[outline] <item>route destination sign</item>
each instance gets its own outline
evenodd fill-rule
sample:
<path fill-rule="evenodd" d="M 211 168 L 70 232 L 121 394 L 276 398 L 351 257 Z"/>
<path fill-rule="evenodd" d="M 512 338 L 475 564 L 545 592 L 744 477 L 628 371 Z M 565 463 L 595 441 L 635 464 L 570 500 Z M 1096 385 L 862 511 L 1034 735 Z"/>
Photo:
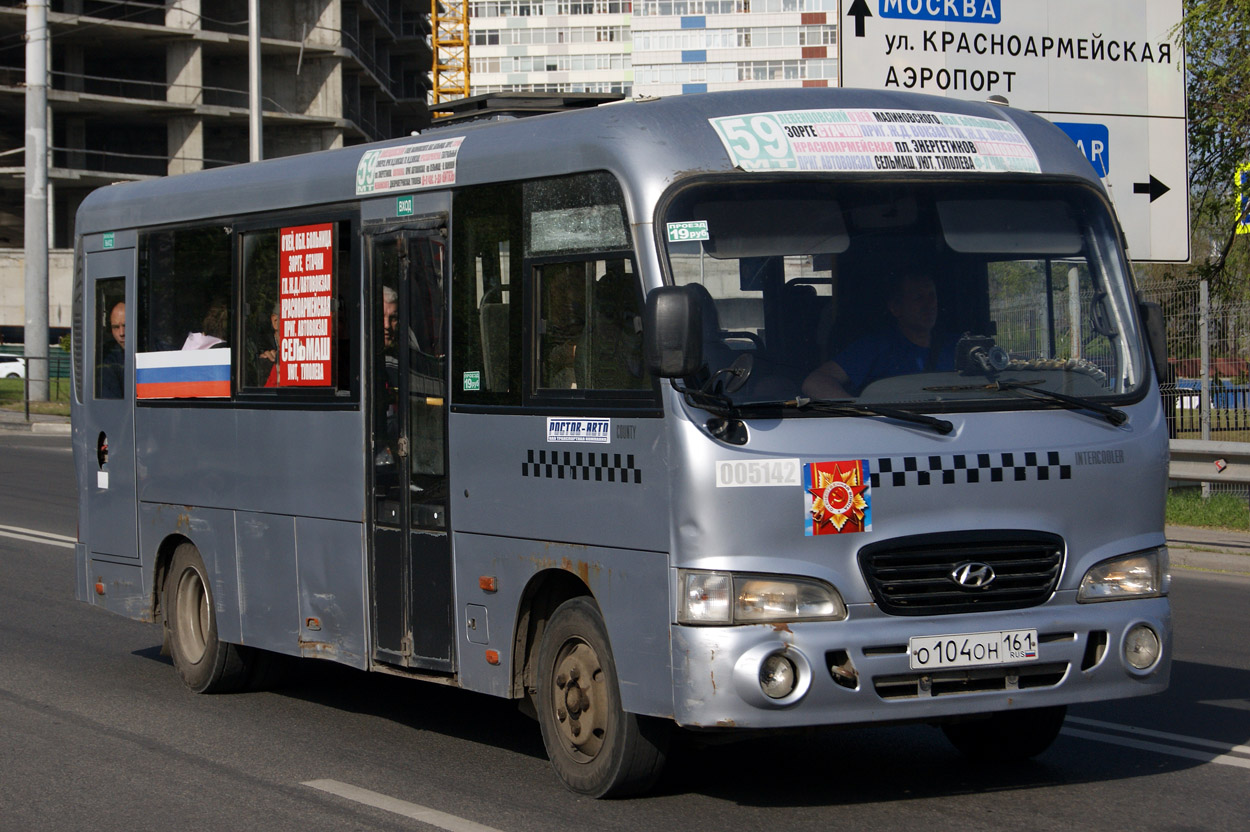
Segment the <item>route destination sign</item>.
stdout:
<path fill-rule="evenodd" d="M 840 0 L 839 64 L 842 86 L 906 90 L 971 100 L 1000 96 L 1015 107 L 1030 110 L 1060 125 L 1080 148 L 1107 185 L 1128 238 L 1130 255 L 1134 260 L 1176 262 L 1189 260 L 1188 177 L 1185 124 L 1184 56 L 1172 33 L 1183 17 L 1181 0 Z"/>

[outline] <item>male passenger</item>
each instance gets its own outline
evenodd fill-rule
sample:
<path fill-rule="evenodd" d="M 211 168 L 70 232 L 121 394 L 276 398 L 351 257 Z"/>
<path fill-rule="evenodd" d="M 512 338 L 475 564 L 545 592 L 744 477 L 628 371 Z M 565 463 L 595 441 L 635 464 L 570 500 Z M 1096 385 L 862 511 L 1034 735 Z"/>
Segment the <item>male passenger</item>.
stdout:
<path fill-rule="evenodd" d="M 97 398 L 119 399 L 124 397 L 124 374 L 125 358 L 124 353 L 126 329 L 125 323 L 126 311 L 124 302 L 118 302 L 109 311 L 109 328 L 111 339 L 106 341 L 100 361 Z"/>
<path fill-rule="evenodd" d="M 390 348 L 395 345 L 398 329 L 398 309 L 399 299 L 397 290 L 392 287 L 383 285 L 382 289 L 383 297 L 383 318 L 382 323 L 385 347 Z"/>
<path fill-rule="evenodd" d="M 859 339 L 808 375 L 802 386 L 804 395 L 820 399 L 842 399 L 857 396 L 872 382 L 888 377 L 937 370 L 952 370 L 955 364 L 954 341 L 933 334 L 939 311 L 935 282 L 927 274 L 912 272 L 906 274 L 891 287 L 887 307 L 893 320 L 892 325 Z"/>

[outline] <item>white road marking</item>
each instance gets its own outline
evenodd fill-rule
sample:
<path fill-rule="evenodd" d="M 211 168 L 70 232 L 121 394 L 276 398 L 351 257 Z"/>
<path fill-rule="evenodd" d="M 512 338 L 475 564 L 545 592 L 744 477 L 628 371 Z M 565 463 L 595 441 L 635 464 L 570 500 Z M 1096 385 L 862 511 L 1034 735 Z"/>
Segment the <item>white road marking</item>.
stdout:
<path fill-rule="evenodd" d="M 1069 716 L 1065 723 L 1082 725 L 1087 727 L 1107 729 L 1115 731 L 1171 741 L 1218 750 L 1227 753 L 1243 754 L 1250 756 L 1250 746 L 1242 745 L 1230 745 L 1225 743 L 1138 727 Z"/>
<path fill-rule="evenodd" d="M 1200 700 L 1196 704 L 1239 710 L 1250 710 L 1250 700 L 1244 699 L 1227 699 L 1225 700 Z"/>
<path fill-rule="evenodd" d="M 1074 727 L 1065 727 L 1060 731 L 1063 735 L 1206 762 L 1250 769 L 1250 746 L 1234 745 L 1160 731 L 1075 717 L 1068 717 L 1066 724 L 1082 725 L 1102 729 L 1101 731 L 1092 731 Z M 1132 736 L 1120 736 L 1102 731 L 1114 731 L 1119 733 L 1166 740 L 1173 744 L 1136 739 Z M 1182 745 L 1195 746 L 1188 749 Z M 1212 750 L 1198 750 L 1204 748 Z"/>
<path fill-rule="evenodd" d="M 500 832 L 495 829 L 466 819 L 334 780 L 321 779 L 306 782 L 302 784 L 352 801 L 410 818 L 450 832 Z"/>
<path fill-rule="evenodd" d="M 25 528 L 0 525 L 0 536 L 20 540 L 71 549 L 75 548 L 76 540 L 75 538 L 48 532 Z"/>
<path fill-rule="evenodd" d="M 1064 729 L 1060 732 L 1065 735 L 1116 745 L 1202 761 L 1250 769 L 1250 759 L 1217 754 L 1155 743 L 1135 740 L 1125 737 L 1118 737 L 1075 729 Z"/>

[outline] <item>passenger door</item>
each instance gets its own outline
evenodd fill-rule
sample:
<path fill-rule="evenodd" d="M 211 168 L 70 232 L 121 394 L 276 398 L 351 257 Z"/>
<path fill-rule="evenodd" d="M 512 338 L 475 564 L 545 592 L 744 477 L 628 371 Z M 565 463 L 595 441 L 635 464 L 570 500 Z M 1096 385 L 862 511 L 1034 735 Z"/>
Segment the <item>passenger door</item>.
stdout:
<path fill-rule="evenodd" d="M 134 424 L 133 341 L 128 339 L 124 348 L 114 337 L 114 322 L 125 319 L 125 310 L 132 309 L 136 250 L 131 246 L 92 250 L 89 237 L 85 257 L 86 290 L 84 300 L 88 325 L 83 327 L 90 342 L 84 372 L 84 396 L 95 401 L 81 412 L 90 415 L 82 438 L 87 454 L 87 476 L 83 493 L 83 517 L 86 526 L 80 538 L 90 542 L 91 556 L 104 555 L 114 558 L 138 559 L 137 534 Z M 120 235 L 107 235 L 107 244 L 125 245 Z M 118 304 L 122 304 L 119 319 L 116 314 Z"/>
<path fill-rule="evenodd" d="M 452 671 L 452 568 L 447 516 L 446 395 L 446 216 L 441 216 L 369 238 L 372 302 L 372 361 L 371 432 L 373 521 L 371 575 L 374 658 L 385 663 L 436 670 Z"/>

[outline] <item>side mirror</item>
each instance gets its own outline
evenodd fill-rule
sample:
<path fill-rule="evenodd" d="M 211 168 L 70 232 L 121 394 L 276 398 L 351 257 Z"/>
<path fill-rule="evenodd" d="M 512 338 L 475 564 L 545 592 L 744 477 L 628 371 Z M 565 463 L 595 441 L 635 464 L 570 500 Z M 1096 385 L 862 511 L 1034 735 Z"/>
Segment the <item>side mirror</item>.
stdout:
<path fill-rule="evenodd" d="M 693 286 L 660 286 L 648 293 L 644 313 L 644 354 L 648 369 L 654 376 L 662 378 L 681 378 L 695 374 L 702 365 L 702 317 L 701 300 Z"/>
<path fill-rule="evenodd" d="M 1139 301 L 1139 312 L 1144 326 L 1147 343 L 1149 347 L 1158 381 L 1161 385 L 1167 381 L 1168 363 L 1166 333 L 1166 325 L 1161 305 L 1155 302 L 1145 301 Z"/>

